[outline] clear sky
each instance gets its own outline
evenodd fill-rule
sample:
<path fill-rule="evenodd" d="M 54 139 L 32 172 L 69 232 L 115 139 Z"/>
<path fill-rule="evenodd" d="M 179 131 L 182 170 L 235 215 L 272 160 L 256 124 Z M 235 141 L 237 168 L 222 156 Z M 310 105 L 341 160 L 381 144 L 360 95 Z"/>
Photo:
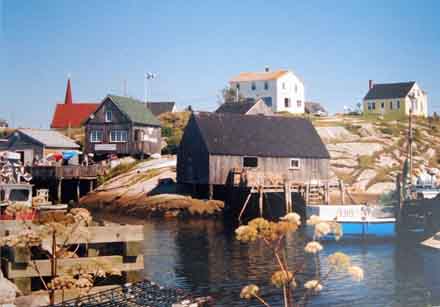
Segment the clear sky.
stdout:
<path fill-rule="evenodd" d="M 14 126 L 33 127 L 49 127 L 56 101 L 64 100 L 67 74 L 71 75 L 74 101 L 101 101 L 107 93 L 123 94 L 123 79 L 127 80 L 129 96 L 144 98 L 144 72 L 153 71 L 159 75 L 151 84 L 150 99 L 155 100 L 175 100 L 180 108 L 190 105 L 199 110 L 211 110 L 216 107 L 219 90 L 225 86 L 230 77 L 242 71 L 262 71 L 267 64 L 272 69 L 285 68 L 293 70 L 305 81 L 306 99 L 321 102 L 332 112 L 341 111 L 344 105 L 356 105 L 366 93 L 369 78 L 379 82 L 388 82 L 416 80 L 429 95 L 430 111 L 440 111 L 440 90 L 438 86 L 440 78 L 440 1 L 370 1 L 257 1 L 178 1 L 82 0 L 70 1 L 54 0 L 38 1 L 0 0 L 0 117 L 7 118 Z"/>

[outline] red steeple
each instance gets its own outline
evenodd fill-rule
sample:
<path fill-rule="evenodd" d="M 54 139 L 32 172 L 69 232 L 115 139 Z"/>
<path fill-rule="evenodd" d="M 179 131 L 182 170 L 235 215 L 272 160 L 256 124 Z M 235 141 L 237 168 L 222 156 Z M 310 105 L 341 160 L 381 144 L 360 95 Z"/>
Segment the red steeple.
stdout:
<path fill-rule="evenodd" d="M 72 98 L 71 87 L 70 79 L 69 77 L 67 84 L 65 99 L 65 104 L 73 104 Z"/>

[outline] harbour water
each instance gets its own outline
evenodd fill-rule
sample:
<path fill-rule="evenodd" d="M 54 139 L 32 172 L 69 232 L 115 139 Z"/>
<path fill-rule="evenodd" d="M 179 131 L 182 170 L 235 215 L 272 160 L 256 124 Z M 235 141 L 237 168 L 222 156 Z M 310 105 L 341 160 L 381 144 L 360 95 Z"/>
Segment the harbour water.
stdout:
<path fill-rule="evenodd" d="M 206 220 L 181 221 L 177 220 L 152 220 L 116 219 L 112 217 L 111 221 L 145 225 L 145 240 L 144 244 L 145 264 L 145 277 L 164 285 L 181 288 L 198 295 L 211 295 L 215 300 L 215 306 L 260 306 L 257 302 L 244 300 L 239 297 L 240 290 L 245 284 L 254 283 L 260 286 L 264 298 L 273 306 L 281 306 L 280 291 L 269 284 L 270 276 L 276 267 L 269 251 L 259 244 L 243 244 L 234 239 L 233 227 L 220 221 Z M 311 299 L 308 306 L 431 306 L 440 305 L 440 252 L 419 246 L 415 237 L 403 241 L 373 242 L 334 242 L 326 243 L 321 263 L 321 273 L 325 274 L 328 268 L 325 262 L 325 256 L 336 251 L 341 251 L 351 256 L 353 263 L 362 267 L 365 273 L 365 278 L 360 284 L 342 275 L 333 275 L 324 285 L 323 291 Z M 288 238 L 286 251 L 290 267 L 303 266 L 305 272 L 298 277 L 300 283 L 313 277 L 316 272 L 313 262 L 304 255 L 303 248 L 306 241 L 304 230 Z M 301 289 L 297 289 L 296 295 L 301 295 Z"/>

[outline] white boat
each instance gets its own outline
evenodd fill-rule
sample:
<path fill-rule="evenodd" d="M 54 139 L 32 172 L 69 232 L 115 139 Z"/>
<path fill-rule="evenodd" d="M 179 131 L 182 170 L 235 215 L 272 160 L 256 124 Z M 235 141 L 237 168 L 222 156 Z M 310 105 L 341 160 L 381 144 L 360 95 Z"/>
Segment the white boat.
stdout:
<path fill-rule="evenodd" d="M 394 209 L 389 207 L 361 205 L 306 205 L 306 212 L 307 218 L 313 215 L 318 216 L 322 221 L 333 222 L 337 222 L 341 225 L 343 233 L 343 238 L 363 238 L 365 237 L 380 238 L 394 237 L 396 233 L 396 219 L 394 215 Z"/>

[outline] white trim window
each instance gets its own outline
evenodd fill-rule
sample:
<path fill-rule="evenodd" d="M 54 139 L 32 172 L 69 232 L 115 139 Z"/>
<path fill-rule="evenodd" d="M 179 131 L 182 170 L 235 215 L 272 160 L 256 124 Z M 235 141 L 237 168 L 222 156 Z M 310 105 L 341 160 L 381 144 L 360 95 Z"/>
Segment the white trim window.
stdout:
<path fill-rule="evenodd" d="M 105 112 L 105 122 L 112 122 L 112 112 L 113 111 L 109 110 Z"/>
<path fill-rule="evenodd" d="M 90 142 L 93 143 L 98 143 L 102 142 L 102 138 L 103 134 L 101 130 L 91 130 L 90 133 Z"/>
<path fill-rule="evenodd" d="M 296 169 L 300 169 L 301 165 L 300 163 L 300 159 L 296 158 L 292 158 L 291 160 L 290 158 L 290 162 L 289 169 L 295 170 Z"/>
<path fill-rule="evenodd" d="M 112 142 L 119 143 L 123 143 L 128 141 L 128 131 L 126 130 L 112 130 L 110 133 L 110 141 Z"/>

